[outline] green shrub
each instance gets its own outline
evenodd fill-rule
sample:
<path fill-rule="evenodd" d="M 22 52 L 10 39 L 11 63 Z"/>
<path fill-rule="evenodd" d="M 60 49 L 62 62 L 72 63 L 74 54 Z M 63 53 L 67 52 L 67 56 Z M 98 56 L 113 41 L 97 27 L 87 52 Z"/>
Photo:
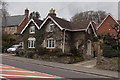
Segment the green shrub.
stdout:
<path fill-rule="evenodd" d="M 57 53 L 62 52 L 62 49 L 56 48 L 51 51 L 53 53 Z"/>
<path fill-rule="evenodd" d="M 53 56 L 51 55 L 55 56 L 58 56 L 62 54 L 63 54 L 62 51 L 62 49 L 56 48 L 51 50 L 50 49 L 49 55 Z"/>
<path fill-rule="evenodd" d="M 72 46 L 70 50 L 70 52 L 74 55 L 72 56 L 77 56 L 79 52 L 78 53 L 78 49 L 74 46 Z"/>
<path fill-rule="evenodd" d="M 29 58 L 33 58 L 33 56 L 37 53 L 34 51 L 29 51 L 31 50 L 27 51 L 26 50 L 25 57 Z"/>
<path fill-rule="evenodd" d="M 37 49 L 36 47 L 36 52 L 38 55 L 42 55 L 47 54 L 50 52 L 48 49 L 42 47 L 38 47 Z"/>
<path fill-rule="evenodd" d="M 112 48 L 110 45 L 104 44 L 103 47 L 103 56 L 106 57 L 110 58 L 114 57 L 118 57 L 118 51 Z"/>
<path fill-rule="evenodd" d="M 17 56 L 25 56 L 26 50 L 20 49 L 18 49 L 15 51 L 16 55 Z"/>
<path fill-rule="evenodd" d="M 82 57 L 76 56 L 75 58 L 74 56 L 75 62 L 84 61 L 84 58 Z"/>
<path fill-rule="evenodd" d="M 17 56 L 30 58 L 34 58 L 32 57 L 37 53 L 33 50 L 34 51 L 28 50 L 18 49 L 15 51 L 16 55 Z"/>

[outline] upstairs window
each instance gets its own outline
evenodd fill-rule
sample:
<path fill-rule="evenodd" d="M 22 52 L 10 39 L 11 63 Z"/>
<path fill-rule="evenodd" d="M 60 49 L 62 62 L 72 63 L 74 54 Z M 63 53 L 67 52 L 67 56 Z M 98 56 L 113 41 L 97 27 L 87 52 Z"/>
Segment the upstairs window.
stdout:
<path fill-rule="evenodd" d="M 48 39 L 46 42 L 46 48 L 55 48 L 55 40 L 51 39 Z"/>
<path fill-rule="evenodd" d="M 49 24 L 47 30 L 47 32 L 53 32 L 54 26 L 54 24 Z"/>
<path fill-rule="evenodd" d="M 31 26 L 30 29 L 30 34 L 36 33 L 35 32 L 35 26 Z"/>
<path fill-rule="evenodd" d="M 14 27 L 10 27 L 10 32 L 14 32 L 15 30 L 15 28 Z"/>

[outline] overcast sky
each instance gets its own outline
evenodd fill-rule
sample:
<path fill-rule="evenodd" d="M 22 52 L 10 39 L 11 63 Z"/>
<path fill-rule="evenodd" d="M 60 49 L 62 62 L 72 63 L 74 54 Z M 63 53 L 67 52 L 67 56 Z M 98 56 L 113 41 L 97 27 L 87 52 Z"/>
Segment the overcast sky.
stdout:
<path fill-rule="evenodd" d="M 104 2 L 102 2 L 99 0 L 91 0 L 88 2 L 87 2 L 88 0 L 84 0 L 84 3 L 83 0 L 80 1 L 80 0 L 76 2 L 74 1 L 73 3 L 73 0 L 69 0 L 69 2 L 66 0 L 64 0 L 64 2 L 61 0 L 61 2 L 57 1 L 59 2 L 55 2 L 54 0 L 50 0 L 50 2 L 47 1 L 49 0 L 45 0 L 43 1 L 45 2 L 41 2 L 44 0 L 41 1 L 42 0 L 37 1 L 39 0 L 34 0 L 34 3 L 33 0 L 7 0 L 8 4 L 8 8 L 7 8 L 9 13 L 11 14 L 9 15 L 23 15 L 24 13 L 25 8 L 27 8 L 31 11 L 30 12 L 34 11 L 38 11 L 40 13 L 41 17 L 41 18 L 45 18 L 49 12 L 50 9 L 53 8 L 56 10 L 57 17 L 58 16 L 62 18 L 66 18 L 68 20 L 77 13 L 85 11 L 92 10 L 96 11 L 101 10 L 108 12 L 106 13 L 111 13 L 117 20 L 118 18 L 118 1 L 120 0 L 104 0 Z"/>

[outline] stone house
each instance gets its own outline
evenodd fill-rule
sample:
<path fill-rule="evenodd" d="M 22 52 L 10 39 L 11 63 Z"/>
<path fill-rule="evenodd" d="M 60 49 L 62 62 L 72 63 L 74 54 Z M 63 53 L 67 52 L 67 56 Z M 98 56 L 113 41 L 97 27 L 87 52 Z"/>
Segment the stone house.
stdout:
<path fill-rule="evenodd" d="M 56 49 L 61 49 L 63 53 L 70 53 L 70 51 L 71 47 L 75 46 L 79 51 L 81 53 L 85 54 L 87 56 L 93 56 L 93 51 L 94 53 L 92 38 L 95 36 L 97 36 L 96 33 L 93 23 L 94 22 L 88 21 L 80 21 L 73 23 L 69 21 L 62 19 L 56 16 L 55 10 L 51 9 L 49 14 L 48 15 L 43 21 L 38 19 L 31 19 L 23 29 L 20 33 L 21 34 L 22 42 L 25 50 L 26 49 L 34 49 L 38 47 L 43 47 L 51 50 Z"/>

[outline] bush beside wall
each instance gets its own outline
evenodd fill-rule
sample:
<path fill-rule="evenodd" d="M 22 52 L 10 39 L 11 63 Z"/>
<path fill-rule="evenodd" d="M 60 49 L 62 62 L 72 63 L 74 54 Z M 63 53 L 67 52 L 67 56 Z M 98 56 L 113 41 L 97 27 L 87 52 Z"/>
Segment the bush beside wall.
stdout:
<path fill-rule="evenodd" d="M 63 52 L 59 49 L 57 49 L 51 50 L 51 51 L 45 48 L 41 48 L 38 50 L 26 50 L 20 49 L 16 50 L 16 56 L 30 58 L 34 59 L 43 60 L 57 62 L 68 64 L 69 64 L 82 61 L 84 60 L 83 57 L 79 56 L 74 56 L 71 54 L 61 53 Z"/>

